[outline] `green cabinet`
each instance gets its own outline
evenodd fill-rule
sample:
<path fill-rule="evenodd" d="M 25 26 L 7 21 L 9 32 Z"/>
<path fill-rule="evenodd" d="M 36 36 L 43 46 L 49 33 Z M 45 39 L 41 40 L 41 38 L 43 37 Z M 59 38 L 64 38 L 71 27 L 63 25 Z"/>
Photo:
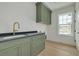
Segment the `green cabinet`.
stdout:
<path fill-rule="evenodd" d="M 37 4 L 36 2 L 36 22 L 39 23 L 39 22 L 45 24 L 49 25 L 50 23 L 51 25 L 51 10 L 48 8 L 42 3 L 38 2 Z"/>
<path fill-rule="evenodd" d="M 41 22 L 41 15 L 42 17 L 41 12 L 41 5 L 42 7 L 41 3 L 36 3 L 36 22 Z"/>
<path fill-rule="evenodd" d="M 38 35 L 29 36 L 27 37 L 28 36 L 25 37 L 17 38 L 13 40 L 2 42 L 0 42 L 0 56 L 25 56 L 36 55 L 42 51 L 45 47 L 45 34 L 40 34 Z"/>
<path fill-rule="evenodd" d="M 19 55 L 22 56 L 30 56 L 30 38 L 22 38 L 22 40 L 25 40 L 18 45 L 19 49 Z"/>
<path fill-rule="evenodd" d="M 31 41 L 31 55 L 38 55 L 38 53 L 40 53 L 45 47 L 45 38 L 41 36 L 43 35 L 36 35 L 38 36 L 33 36 L 32 40 Z"/>
<path fill-rule="evenodd" d="M 14 40 L 9 41 L 1 43 L 0 44 L 1 44 L 0 47 L 1 47 L 0 50 L 0 56 L 29 56 L 30 54 L 30 36 L 29 38 L 25 37 L 23 38 L 18 38 Z"/>
<path fill-rule="evenodd" d="M 11 47 L 1 50 L 0 51 L 0 56 L 17 56 L 18 54 L 18 48 L 16 47 Z"/>

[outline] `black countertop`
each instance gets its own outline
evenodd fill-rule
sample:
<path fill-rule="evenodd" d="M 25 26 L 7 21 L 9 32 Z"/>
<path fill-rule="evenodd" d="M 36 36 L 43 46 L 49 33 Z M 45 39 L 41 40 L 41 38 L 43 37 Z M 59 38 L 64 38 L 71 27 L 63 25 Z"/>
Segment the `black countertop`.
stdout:
<path fill-rule="evenodd" d="M 12 36 L 4 36 L 0 37 L 0 43 L 3 42 L 4 42 L 17 39 L 17 38 L 20 39 L 18 38 L 28 37 L 32 37 L 33 36 L 45 34 L 46 33 L 31 33 L 29 34 L 25 34 L 15 35 L 14 37 Z"/>
<path fill-rule="evenodd" d="M 16 32 L 15 35 L 25 34 L 32 33 L 37 33 L 37 31 L 26 31 L 24 32 Z M 13 35 L 13 32 L 9 33 L 0 33 L 0 36 L 9 36 Z"/>

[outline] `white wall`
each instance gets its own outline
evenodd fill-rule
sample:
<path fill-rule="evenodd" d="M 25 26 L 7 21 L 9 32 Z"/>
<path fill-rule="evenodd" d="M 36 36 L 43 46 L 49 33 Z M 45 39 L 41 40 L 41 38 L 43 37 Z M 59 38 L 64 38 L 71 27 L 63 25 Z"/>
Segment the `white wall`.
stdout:
<path fill-rule="evenodd" d="M 0 2 L 0 33 L 11 32 L 12 32 L 12 28 L 13 24 L 16 20 L 17 18 L 17 20 L 20 24 L 20 27 L 19 31 L 30 31 L 37 30 L 46 31 L 45 27 L 46 28 L 47 27 L 43 24 L 36 23 L 36 7 L 34 2 L 30 2 L 22 3 L 23 2 L 19 3 L 21 2 L 17 3 L 19 2 L 15 3 L 10 3 L 12 2 L 8 3 L 10 2 L 5 3 L 7 2 L 2 3 L 4 2 Z"/>
<path fill-rule="evenodd" d="M 57 19 L 57 15 L 63 13 L 63 12 L 67 12 L 70 11 L 73 12 L 73 14 L 74 14 L 74 8 L 73 5 L 67 7 L 67 6 L 59 9 L 52 12 L 52 24 L 48 26 L 47 26 L 47 33 L 48 35 L 47 35 L 47 40 L 50 40 L 50 41 L 60 42 L 60 43 L 64 43 L 65 44 L 75 45 L 75 42 L 74 42 L 74 32 L 73 31 L 74 31 L 74 23 L 72 24 L 72 33 L 73 33 L 73 35 L 70 36 L 66 36 L 66 35 L 60 35 L 58 34 L 58 19 Z M 74 21 L 74 18 L 73 18 L 73 21 Z M 73 16 L 74 16 L 74 15 Z"/>

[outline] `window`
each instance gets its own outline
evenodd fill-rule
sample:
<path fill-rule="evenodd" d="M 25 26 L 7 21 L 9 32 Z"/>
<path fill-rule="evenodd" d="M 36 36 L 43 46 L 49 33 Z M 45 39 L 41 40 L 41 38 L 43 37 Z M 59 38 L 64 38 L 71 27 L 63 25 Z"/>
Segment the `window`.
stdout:
<path fill-rule="evenodd" d="M 63 34 L 68 35 L 72 34 L 71 30 L 72 18 L 72 13 L 66 13 L 64 14 L 60 14 L 58 18 L 59 18 L 59 34 Z"/>

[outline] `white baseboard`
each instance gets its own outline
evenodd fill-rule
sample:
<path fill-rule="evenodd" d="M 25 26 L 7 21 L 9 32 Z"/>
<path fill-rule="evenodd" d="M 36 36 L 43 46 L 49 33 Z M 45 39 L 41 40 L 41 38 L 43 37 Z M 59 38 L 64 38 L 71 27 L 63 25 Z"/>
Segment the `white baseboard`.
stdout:
<path fill-rule="evenodd" d="M 77 46 L 73 45 L 72 45 L 60 42 L 49 40 L 45 40 L 53 43 L 55 43 L 62 44 L 75 47 Z"/>

